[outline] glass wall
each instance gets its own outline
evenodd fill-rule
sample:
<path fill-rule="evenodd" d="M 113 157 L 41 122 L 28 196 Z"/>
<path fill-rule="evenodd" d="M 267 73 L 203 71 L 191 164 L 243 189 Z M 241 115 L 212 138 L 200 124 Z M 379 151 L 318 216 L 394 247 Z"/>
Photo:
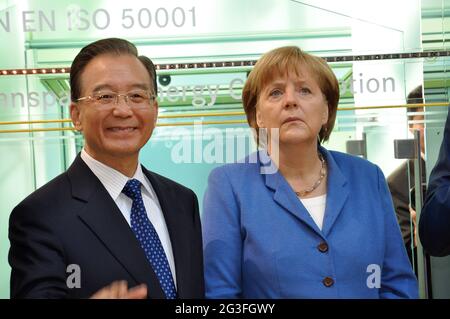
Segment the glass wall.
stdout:
<path fill-rule="evenodd" d="M 436 160 L 448 105 L 449 31 L 450 0 L 410 0 L 365 2 L 359 1 L 231 0 L 145 1 L 133 0 L 125 2 L 101 1 L 26 1 L 0 0 L 0 42 L 3 48 L 0 57 L 0 298 L 9 298 L 8 221 L 11 210 L 30 193 L 67 169 L 83 145 L 83 138 L 73 130 L 69 117 L 69 68 L 74 57 L 84 45 L 104 37 L 123 37 L 136 44 L 140 53 L 151 57 L 158 69 L 158 96 L 160 107 L 158 126 L 149 142 L 141 152 L 141 162 L 152 170 L 177 181 L 193 189 L 201 202 L 209 172 L 213 167 L 237 160 L 256 149 L 242 106 L 241 91 L 248 73 L 261 54 L 282 45 L 296 45 L 308 52 L 324 57 L 330 64 L 340 83 L 341 94 L 336 124 L 326 148 L 361 155 L 380 166 L 387 177 L 406 161 L 395 154 L 394 140 L 412 139 L 411 124 L 421 124 L 425 132 L 425 146 L 424 157 L 427 177 Z M 450 298 L 450 263 L 448 258 L 431 258 L 430 297 Z M 408 106 L 406 96 L 419 85 L 423 86 L 424 104 Z M 413 115 L 424 115 L 424 120 L 412 120 Z M 359 151 L 351 147 L 361 140 Z M 422 297 L 428 296 L 422 284 Z"/>

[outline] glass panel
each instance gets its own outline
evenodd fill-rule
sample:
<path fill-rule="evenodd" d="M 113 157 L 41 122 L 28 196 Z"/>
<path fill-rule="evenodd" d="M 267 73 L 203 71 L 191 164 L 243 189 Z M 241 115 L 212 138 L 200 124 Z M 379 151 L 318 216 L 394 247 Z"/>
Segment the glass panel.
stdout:
<path fill-rule="evenodd" d="M 7 225 L 11 209 L 34 190 L 65 170 L 82 148 L 83 138 L 73 131 L 69 118 L 69 83 L 68 68 L 81 47 L 94 40 L 112 35 L 129 39 L 137 45 L 141 54 L 149 55 L 158 66 L 158 91 L 160 107 L 158 126 L 149 142 L 141 151 L 140 160 L 148 167 L 193 189 L 201 202 L 210 170 L 216 166 L 235 161 L 256 149 L 242 106 L 241 91 L 252 65 L 266 51 L 284 45 L 296 45 L 308 52 L 327 58 L 340 83 L 341 94 L 335 127 L 326 148 L 346 152 L 346 141 L 366 139 L 367 159 L 379 165 L 387 177 L 406 161 L 394 158 L 393 140 L 412 138 L 407 115 L 425 114 L 425 158 L 427 176 L 434 164 L 439 147 L 448 100 L 448 54 L 436 54 L 448 50 L 448 21 L 449 1 L 381 1 L 374 2 L 350 1 L 282 1 L 275 0 L 241 1 L 235 0 L 147 1 L 109 2 L 103 1 L 22 1 L 0 0 L 0 42 L 5 49 L 0 55 L 0 140 L 2 181 L 0 224 L 0 298 L 9 297 L 9 281 Z M 423 111 L 407 112 L 406 97 L 417 85 L 423 85 L 426 105 Z M 14 75 L 13 71 L 20 74 L 25 68 L 31 75 Z M 419 52 L 431 52 L 429 57 L 419 57 Z M 440 287 L 435 294 L 443 293 Z"/>

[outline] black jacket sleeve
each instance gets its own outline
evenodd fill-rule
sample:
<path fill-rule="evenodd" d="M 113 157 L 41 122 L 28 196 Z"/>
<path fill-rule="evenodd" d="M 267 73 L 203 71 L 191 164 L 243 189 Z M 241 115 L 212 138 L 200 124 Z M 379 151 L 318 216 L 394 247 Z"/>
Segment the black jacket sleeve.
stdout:
<path fill-rule="evenodd" d="M 12 269 L 11 273 L 10 290 L 11 298 L 65 298 L 67 294 L 66 273 L 63 250 L 58 238 L 54 233 L 53 221 L 43 216 L 42 212 L 50 208 L 29 201 L 25 201 L 15 207 L 11 214 L 9 224 L 9 239 L 11 244 L 8 259 Z"/>
<path fill-rule="evenodd" d="M 430 255 L 437 256 L 445 256 L 450 254 L 450 161 L 450 112 L 446 120 L 444 135 L 437 162 L 431 173 L 426 197 L 419 221 L 419 236 L 423 246 Z"/>

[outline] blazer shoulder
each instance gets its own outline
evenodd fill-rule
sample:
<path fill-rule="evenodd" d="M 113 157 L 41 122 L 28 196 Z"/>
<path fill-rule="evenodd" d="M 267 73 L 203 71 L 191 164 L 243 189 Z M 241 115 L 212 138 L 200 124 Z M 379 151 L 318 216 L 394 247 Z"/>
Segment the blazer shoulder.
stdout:
<path fill-rule="evenodd" d="M 19 223 L 27 221 L 26 223 L 52 224 L 57 225 L 61 217 L 62 208 L 68 206 L 68 199 L 71 197 L 70 192 L 70 184 L 66 174 L 64 172 L 33 192 L 29 195 L 13 208 L 9 218 L 10 226 Z"/>
<path fill-rule="evenodd" d="M 366 180 L 376 180 L 379 178 L 379 174 L 383 174 L 379 166 L 365 159 L 358 156 L 348 154 L 336 151 L 328 151 L 338 167 L 347 177 L 354 177 L 358 180 L 364 174 Z"/>
<path fill-rule="evenodd" d="M 31 193 L 16 206 L 28 206 L 32 207 L 44 205 L 48 205 L 55 204 L 62 194 L 70 192 L 70 185 L 68 177 L 66 171 L 51 180 Z"/>
<path fill-rule="evenodd" d="M 329 151 L 331 150 L 327 151 L 332 155 L 337 164 L 345 162 L 350 163 L 353 165 L 360 165 L 361 167 L 368 166 L 376 166 L 375 164 L 369 161 L 364 158 L 354 155 L 341 152 L 337 151 Z"/>
<path fill-rule="evenodd" d="M 242 162 L 244 163 L 237 162 L 239 163 L 232 163 L 219 166 L 211 170 L 209 175 L 209 179 L 213 178 L 225 178 L 228 180 L 232 181 L 236 180 L 240 181 L 244 180 L 251 181 L 255 178 L 255 175 L 260 175 L 259 171 L 261 166 L 257 163 Z"/>

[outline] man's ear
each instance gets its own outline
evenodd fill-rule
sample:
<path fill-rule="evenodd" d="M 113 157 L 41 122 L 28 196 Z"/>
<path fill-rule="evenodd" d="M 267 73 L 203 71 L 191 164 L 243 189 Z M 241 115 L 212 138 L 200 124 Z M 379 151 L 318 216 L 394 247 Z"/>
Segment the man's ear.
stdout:
<path fill-rule="evenodd" d="M 157 101 L 155 100 L 154 104 L 155 110 L 154 123 L 154 127 L 156 127 L 157 119 L 158 119 L 159 105 Z"/>
<path fill-rule="evenodd" d="M 70 105 L 70 114 L 72 122 L 74 126 L 77 131 L 82 131 L 82 127 L 80 110 L 80 106 L 77 104 L 72 102 Z"/>

